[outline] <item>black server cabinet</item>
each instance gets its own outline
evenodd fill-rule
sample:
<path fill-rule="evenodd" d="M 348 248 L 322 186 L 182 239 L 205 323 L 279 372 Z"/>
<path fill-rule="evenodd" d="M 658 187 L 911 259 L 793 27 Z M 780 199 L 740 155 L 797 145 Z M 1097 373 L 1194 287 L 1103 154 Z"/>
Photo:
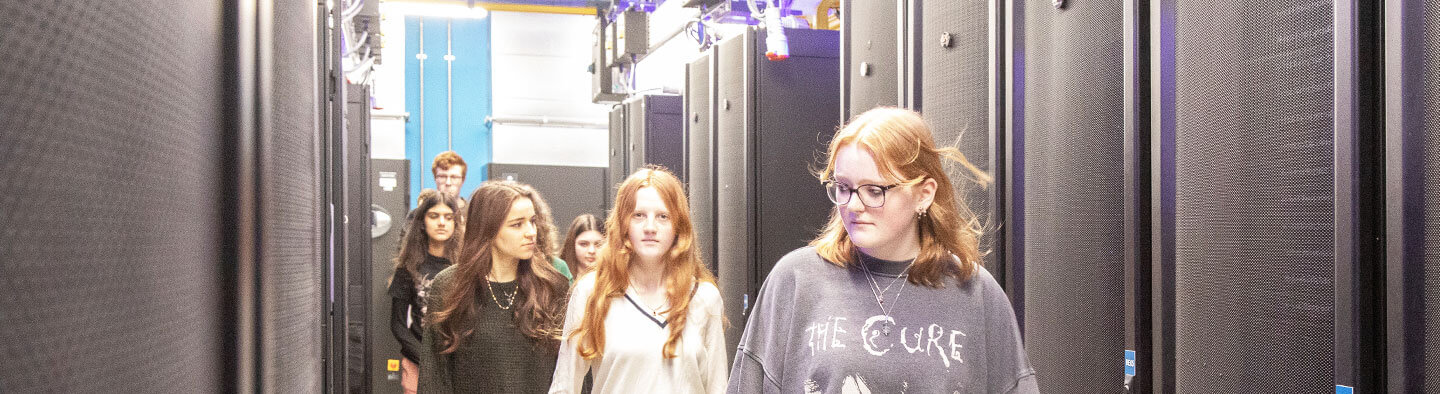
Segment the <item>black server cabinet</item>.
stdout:
<path fill-rule="evenodd" d="M 1088 2 L 1072 2 L 1058 8 L 1051 2 L 1017 2 L 1010 12 L 1010 32 L 1014 53 L 1009 130 L 1009 228 L 1007 265 L 1013 275 L 1011 291 L 1032 365 L 1044 374 L 1039 383 L 1045 392 L 1113 392 L 1122 390 L 1125 379 L 1125 350 L 1136 351 L 1127 335 L 1127 264 L 1136 264 L 1124 254 L 1128 219 L 1126 192 L 1145 180 L 1127 177 L 1127 135 L 1126 90 L 1126 3 L 1122 0 L 1100 0 Z M 971 105 L 971 110 L 983 123 L 984 103 Z M 926 72 L 927 78 L 938 78 L 940 73 Z"/>
<path fill-rule="evenodd" d="M 0 79 L 16 83 L 0 93 L 0 175 L 7 187 L 0 200 L 0 279 L 7 287 L 0 301 L 0 352 L 14 368 L 0 369 L 0 392 L 52 392 L 323 391 L 321 258 L 326 250 L 321 237 L 322 206 L 316 84 L 317 4 L 293 3 L 267 8 L 244 3 L 183 2 L 170 4 L 64 1 L 12 1 L 0 3 L 0 44 L 16 50 L 0 53 Z M 75 16 L 105 16 L 90 23 L 74 23 Z"/>
<path fill-rule="evenodd" d="M 919 71 L 914 82 L 918 84 L 918 99 L 911 108 L 919 109 L 931 127 L 937 146 L 952 146 L 960 150 L 970 162 L 998 181 L 1003 177 L 1003 139 L 1003 85 L 1002 52 L 1004 43 L 994 39 L 989 30 L 1003 27 L 1001 2 L 993 0 L 922 0 L 915 9 L 925 11 L 922 16 L 910 17 L 908 37 L 919 37 L 919 46 L 911 60 L 918 58 Z M 956 192 L 987 230 L 980 240 L 980 250 L 984 255 L 984 267 L 1004 286 L 1006 278 L 1003 268 L 1003 222 L 1003 190 L 999 181 L 983 187 L 959 167 L 947 168 Z"/>
<path fill-rule="evenodd" d="M 686 168 L 682 96 L 663 94 L 652 94 L 633 97 L 625 102 L 628 145 L 627 168 L 626 176 L 648 164 L 655 164 L 665 167 L 684 183 L 687 175 Z"/>
<path fill-rule="evenodd" d="M 1433 54 L 1440 52 L 1440 9 L 1435 1 L 1406 0 L 1385 2 L 1385 77 L 1386 199 L 1387 317 L 1387 380 L 1385 389 L 1389 392 L 1435 392 L 1440 389 L 1440 206 L 1434 203 L 1440 196 L 1440 121 L 1440 85 L 1435 82 L 1440 73 L 1440 59 Z"/>
<path fill-rule="evenodd" d="M 613 204 L 618 185 L 631 173 L 628 158 L 630 152 L 629 141 L 629 133 L 626 124 L 627 116 L 625 104 L 617 104 L 611 108 L 609 116 L 609 165 L 606 172 L 608 183 L 604 197 L 607 212 Z"/>
<path fill-rule="evenodd" d="M 370 372 L 371 392 L 390 392 L 401 391 L 399 371 L 389 371 L 388 364 L 391 360 L 398 362 L 403 358 L 399 344 L 390 330 L 391 312 L 391 298 L 388 292 L 390 281 L 395 271 L 395 260 L 400 249 L 401 235 L 407 223 L 407 215 L 414 203 L 409 195 L 408 160 L 400 159 L 371 159 L 369 182 L 371 201 L 371 212 L 369 217 L 371 245 L 370 284 L 369 292 L 371 296 L 369 319 L 369 327 L 373 334 L 371 340 L 371 360 L 367 367 Z"/>
<path fill-rule="evenodd" d="M 834 205 L 825 198 L 821 185 L 808 170 L 821 155 L 838 125 L 838 32 L 821 30 L 787 30 L 791 57 L 782 61 L 768 61 L 763 53 L 764 32 L 752 29 L 717 45 L 715 120 L 716 244 L 719 281 L 728 320 L 727 342 L 734 347 L 744 329 L 745 316 L 761 284 L 777 260 L 791 250 L 803 246 L 819 232 Z"/>
<path fill-rule="evenodd" d="M 8 185 L 1 196 L 0 276 L 7 286 L 0 307 L 5 329 L 0 331 L 0 350 L 14 367 L 0 370 L 0 389 L 9 392 L 135 392 L 215 390 L 237 383 L 226 370 L 241 349 L 223 345 L 228 330 L 255 328 L 234 319 L 236 285 L 233 232 L 221 227 L 222 218 L 234 217 L 232 149 L 237 133 L 254 131 L 232 126 L 242 117 L 232 108 L 227 40 L 234 32 L 225 26 L 233 20 L 220 3 L 137 4 L 72 1 L 15 1 L 0 3 L 7 22 L 0 24 L 0 42 L 17 50 L 0 53 L 0 78 L 15 84 L 0 93 L 0 178 Z M 84 24 L 66 20 L 80 12 L 92 15 L 127 15 Z M 187 34 L 179 34 L 171 27 L 183 25 Z M 129 29 L 125 35 L 112 34 L 115 28 Z M 50 40 L 70 36 L 62 46 Z"/>
<path fill-rule="evenodd" d="M 909 41 L 901 39 L 906 0 L 841 0 L 840 93 L 840 120 L 845 120 L 878 106 L 902 106 L 902 82 L 905 78 L 902 45 Z"/>
<path fill-rule="evenodd" d="M 269 74 L 259 76 L 261 109 L 257 156 L 260 183 L 258 199 L 260 293 L 261 391 L 306 391 L 323 389 L 324 365 L 324 302 L 323 269 L 320 263 L 327 250 L 323 237 L 323 179 L 320 168 L 320 116 L 315 110 L 323 99 L 317 92 L 318 81 L 315 72 L 321 66 L 315 56 L 320 27 L 316 23 L 322 7 L 298 2 L 277 2 L 269 10 L 270 60 L 258 62 L 263 66 L 268 65 Z M 266 33 L 258 33 L 257 43 L 267 42 Z"/>
<path fill-rule="evenodd" d="M 344 309 L 344 325 L 347 338 L 345 366 L 350 387 L 370 391 L 371 376 L 379 372 L 370 368 L 374 362 L 372 343 L 377 331 L 370 326 L 369 315 L 380 312 L 371 310 L 371 277 L 372 273 L 370 223 L 371 206 L 370 183 L 370 96 L 368 87 L 354 84 L 346 86 L 346 104 L 344 140 L 342 145 L 345 201 L 340 225 L 344 226 L 344 290 L 339 293 Z"/>
<path fill-rule="evenodd" d="M 686 144 L 686 177 L 692 220 L 697 239 L 696 246 L 702 259 L 713 272 L 718 268 L 715 252 L 715 187 L 714 176 L 715 150 L 713 122 L 714 82 L 713 65 L 717 58 L 713 51 L 707 51 L 686 65 L 686 82 L 683 100 L 682 119 Z"/>
<path fill-rule="evenodd" d="M 1223 0 L 1197 1 L 1166 0 L 1152 3 L 1151 51 L 1153 71 L 1152 124 L 1154 187 L 1155 387 L 1158 392 L 1330 392 L 1338 385 L 1355 387 L 1356 392 L 1379 392 L 1381 320 L 1376 312 L 1384 309 L 1376 271 L 1383 269 L 1379 250 L 1377 173 L 1378 113 L 1377 10 L 1348 1 L 1258 2 Z"/>

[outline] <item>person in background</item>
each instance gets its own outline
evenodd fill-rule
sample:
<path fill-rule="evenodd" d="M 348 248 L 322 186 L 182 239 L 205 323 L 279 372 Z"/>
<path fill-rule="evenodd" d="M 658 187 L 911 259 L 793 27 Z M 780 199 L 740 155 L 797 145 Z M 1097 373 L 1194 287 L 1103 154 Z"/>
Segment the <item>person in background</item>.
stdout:
<path fill-rule="evenodd" d="M 569 282 L 537 248 L 537 232 L 546 218 L 537 213 L 544 200 L 529 186 L 509 181 L 487 181 L 473 193 L 461 251 L 455 264 L 439 273 L 431 286 L 421 356 L 420 393 L 543 393 L 549 385 L 556 359 Z"/>
<path fill-rule="evenodd" d="M 423 193 L 413 213 L 409 215 L 401 238 L 400 249 L 395 261 L 395 269 L 389 281 L 388 292 L 392 299 L 390 330 L 401 347 L 401 384 L 406 393 L 416 393 L 419 373 L 418 365 L 422 333 L 421 324 L 425 314 L 427 288 L 437 274 L 450 265 L 459 249 L 460 236 L 456 234 L 457 199 L 427 188 L 431 193 Z"/>
<path fill-rule="evenodd" d="M 835 207 L 817 239 L 781 258 L 764 281 L 740 342 L 731 372 L 731 393 L 895 393 L 900 392 L 1037 393 L 1036 374 L 1028 360 L 1009 299 L 982 265 L 977 241 L 982 228 L 953 188 L 942 159 L 950 159 L 969 171 L 980 185 L 988 182 L 988 176 L 969 163 L 954 147 L 935 148 L 931 131 L 918 113 L 898 108 L 875 108 L 856 117 L 833 137 L 828 149 L 827 163 L 818 176 Z"/>
<path fill-rule="evenodd" d="M 606 221 L 606 244 L 601 250 L 597 268 L 576 282 L 565 319 L 564 335 L 550 393 L 574 393 L 582 391 L 587 370 L 592 377 L 594 393 L 722 393 L 726 387 L 727 350 L 724 343 L 722 301 L 713 275 L 701 261 L 694 247 L 695 238 L 684 190 L 677 177 L 662 168 L 647 166 L 628 177 L 618 189 L 615 205 Z"/>
<path fill-rule="evenodd" d="M 575 278 L 579 278 L 594 269 L 598 254 L 604 240 L 603 225 L 593 214 L 582 214 L 574 219 L 566 233 L 566 237 L 562 246 L 561 259 L 567 263 L 570 271 Z"/>
<path fill-rule="evenodd" d="M 455 151 L 446 151 L 436 155 L 432 165 L 432 174 L 436 183 L 436 189 L 443 193 L 447 193 L 459 199 L 463 210 L 467 201 L 460 194 L 468 169 L 464 160 Z"/>

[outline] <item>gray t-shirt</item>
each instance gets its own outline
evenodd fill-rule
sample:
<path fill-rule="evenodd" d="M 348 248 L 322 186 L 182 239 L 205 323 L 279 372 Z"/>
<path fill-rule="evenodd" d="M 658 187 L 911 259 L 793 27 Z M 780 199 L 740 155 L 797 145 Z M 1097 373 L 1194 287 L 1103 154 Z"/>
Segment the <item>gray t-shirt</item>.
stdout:
<path fill-rule="evenodd" d="M 987 270 L 977 267 L 968 283 L 960 285 L 948 277 L 943 288 L 932 288 L 896 280 L 907 264 L 861 256 L 861 260 L 873 273 L 877 288 L 891 287 L 883 296 L 893 322 L 882 313 L 865 270 L 841 268 L 825 261 L 810 247 L 803 247 L 782 257 L 765 281 L 752 310 L 731 371 L 729 393 L 1038 393 L 1034 372 L 1021 343 L 1014 313 L 1005 294 Z"/>

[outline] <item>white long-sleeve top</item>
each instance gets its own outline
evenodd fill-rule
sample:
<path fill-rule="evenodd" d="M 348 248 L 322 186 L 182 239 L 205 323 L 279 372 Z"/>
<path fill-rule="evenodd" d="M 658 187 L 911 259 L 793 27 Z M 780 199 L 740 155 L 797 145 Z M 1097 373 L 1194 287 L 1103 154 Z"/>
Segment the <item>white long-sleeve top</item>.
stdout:
<path fill-rule="evenodd" d="M 588 361 L 579 356 L 575 341 L 570 341 L 570 335 L 581 323 L 589 297 L 594 293 L 595 275 L 591 273 L 578 280 L 571 294 L 564 326 L 564 338 L 561 343 L 550 393 L 579 393 L 587 371 L 593 372 L 592 392 L 596 394 L 653 392 L 676 393 L 725 393 L 727 386 L 728 363 L 723 330 L 723 303 L 717 288 L 712 283 L 702 283 L 697 286 L 688 310 L 688 318 L 674 359 L 663 359 L 662 350 L 669 333 L 668 322 L 664 314 L 652 315 L 638 300 L 631 289 L 626 290 L 628 297 L 613 297 L 605 322 L 605 347 L 602 357 Z"/>

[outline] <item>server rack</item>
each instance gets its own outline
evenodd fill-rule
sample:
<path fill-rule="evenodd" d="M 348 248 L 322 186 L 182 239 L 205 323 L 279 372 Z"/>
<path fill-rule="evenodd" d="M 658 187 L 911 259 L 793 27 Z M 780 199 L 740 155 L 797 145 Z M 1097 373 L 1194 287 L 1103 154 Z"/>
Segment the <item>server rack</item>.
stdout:
<path fill-rule="evenodd" d="M 341 224 L 345 240 L 343 252 L 344 280 L 343 290 L 338 292 L 341 307 L 345 308 L 344 327 L 347 340 L 345 350 L 346 379 L 351 388 L 366 391 L 371 389 L 372 375 L 377 372 L 369 368 L 374 362 L 372 342 L 376 332 L 369 324 L 369 317 L 376 312 L 371 309 L 371 278 L 372 272 L 370 225 L 371 198 L 370 193 L 370 95 L 368 87 L 363 85 L 347 85 L 346 90 L 346 106 L 343 149 L 343 191 L 345 199 Z"/>
<path fill-rule="evenodd" d="M 1164 0 L 1155 2 L 1151 10 L 1152 130 L 1154 185 L 1154 383 L 1156 391 L 1289 392 L 1337 390 L 1336 385 L 1355 387 L 1356 392 L 1379 392 L 1383 372 L 1378 366 L 1383 302 L 1378 296 L 1381 221 L 1378 173 L 1379 116 L 1376 6 L 1349 1 L 1281 3 Z"/>
<path fill-rule="evenodd" d="M 840 43 L 840 115 L 841 122 L 877 106 L 898 106 L 906 103 L 901 99 L 907 85 L 904 72 L 905 46 L 910 41 L 903 39 L 905 10 L 908 0 L 841 0 L 842 25 Z"/>
<path fill-rule="evenodd" d="M 686 65 L 686 84 L 683 100 L 684 131 L 688 193 L 699 252 L 702 259 L 713 272 L 718 270 L 715 240 L 715 189 L 714 185 L 715 139 L 716 134 L 713 126 L 714 81 L 713 66 L 718 58 L 713 51 L 707 51 Z"/>
<path fill-rule="evenodd" d="M 962 1 L 924 0 L 914 2 L 908 21 L 907 37 L 918 37 L 918 46 L 907 61 L 918 66 L 909 83 L 915 93 L 912 109 L 920 110 L 931 127 L 937 145 L 956 147 L 973 164 L 996 180 L 1003 179 L 1004 160 L 1003 85 L 1003 35 L 989 34 L 1003 27 L 1003 1 Z M 980 240 L 980 249 L 984 256 L 983 266 L 1003 285 L 1006 281 L 1003 265 L 1003 205 L 998 203 L 1004 200 L 1003 182 L 991 182 L 987 187 L 974 182 L 974 178 L 959 167 L 951 167 L 946 169 L 955 185 L 955 191 L 987 230 Z M 933 107 L 934 111 L 925 111 L 926 106 Z"/>
<path fill-rule="evenodd" d="M 371 359 L 366 368 L 370 372 L 369 382 L 372 392 L 390 392 L 401 391 L 400 372 L 389 370 L 389 361 L 399 362 L 404 356 L 390 329 L 392 299 L 388 291 L 395 269 L 395 259 L 398 255 L 412 202 L 408 187 L 409 161 L 402 159 L 371 159 L 369 182 L 369 191 L 371 198 L 371 212 L 369 216 L 371 247 L 370 282 L 369 293 L 371 298 L 368 325 L 373 334 L 371 338 Z M 390 224 L 385 228 L 376 227 L 382 214 Z"/>
<path fill-rule="evenodd" d="M 605 206 L 609 209 L 613 206 L 615 195 L 621 182 L 631 173 L 628 159 L 630 152 L 629 132 L 626 123 L 627 119 L 626 106 L 622 104 L 618 104 L 612 107 L 609 116 L 609 165 L 606 171 L 608 183 L 607 190 L 605 194 Z"/>
<path fill-rule="evenodd" d="M 658 94 L 635 96 L 625 102 L 626 111 L 626 129 L 628 141 L 627 170 L 625 177 L 648 164 L 655 164 L 665 167 L 680 179 L 682 183 L 686 181 L 686 168 L 683 113 L 682 108 L 683 104 L 680 95 Z"/>
<path fill-rule="evenodd" d="M 727 343 L 738 344 L 750 304 L 774 263 L 787 252 L 804 245 L 818 233 L 832 208 L 819 183 L 808 171 L 815 158 L 822 155 L 839 121 L 839 87 L 838 32 L 821 30 L 787 30 L 791 57 L 783 61 L 766 61 L 763 48 L 764 32 L 753 29 L 718 44 L 715 50 L 715 131 L 716 244 L 719 281 L 728 320 L 733 323 L 727 330 Z"/>
<path fill-rule="evenodd" d="M 1433 392 L 1440 388 L 1440 341 L 1435 331 L 1440 325 L 1440 256 L 1440 214 L 1433 201 L 1440 197 L 1440 151 L 1440 119 L 1436 118 L 1438 93 L 1434 81 L 1440 70 L 1433 53 L 1440 48 L 1440 29 L 1434 2 L 1405 0 L 1384 2 L 1384 90 L 1386 227 L 1385 240 L 1386 274 L 1386 329 L 1385 390 L 1389 392 Z"/>
<path fill-rule="evenodd" d="M 1126 197 L 1145 181 L 1127 174 L 1127 123 L 1126 98 L 1125 1 L 1102 0 L 1056 6 L 1051 2 L 1016 2 L 1009 11 L 1008 31 L 1012 44 L 1010 107 L 1006 178 L 1008 195 L 1007 277 L 1032 365 L 1045 376 L 1038 381 L 1043 391 L 1072 392 L 1120 391 L 1125 383 L 1124 352 L 1134 345 L 1127 322 L 1127 297 L 1129 266 L 1138 263 L 1121 252 L 1136 216 Z"/>
<path fill-rule="evenodd" d="M 16 18 L 0 25 L 0 41 L 14 50 L 0 54 L 0 79 L 25 82 L 5 91 L 0 102 L 0 169 L 7 184 L 0 223 L 8 231 L 0 236 L 0 275 L 8 286 L 0 311 L 6 318 L 0 348 L 11 364 L 28 366 L 0 371 L 0 387 L 7 392 L 171 392 L 204 390 L 244 392 L 323 389 L 321 258 L 326 250 L 322 239 L 323 195 L 320 177 L 316 49 L 320 17 L 315 3 L 261 5 L 254 2 L 149 4 L 64 1 L 15 1 L 0 3 L 0 12 Z M 90 23 L 71 23 L 77 15 L 109 16 Z M 71 37 L 56 46 L 53 37 Z"/>

